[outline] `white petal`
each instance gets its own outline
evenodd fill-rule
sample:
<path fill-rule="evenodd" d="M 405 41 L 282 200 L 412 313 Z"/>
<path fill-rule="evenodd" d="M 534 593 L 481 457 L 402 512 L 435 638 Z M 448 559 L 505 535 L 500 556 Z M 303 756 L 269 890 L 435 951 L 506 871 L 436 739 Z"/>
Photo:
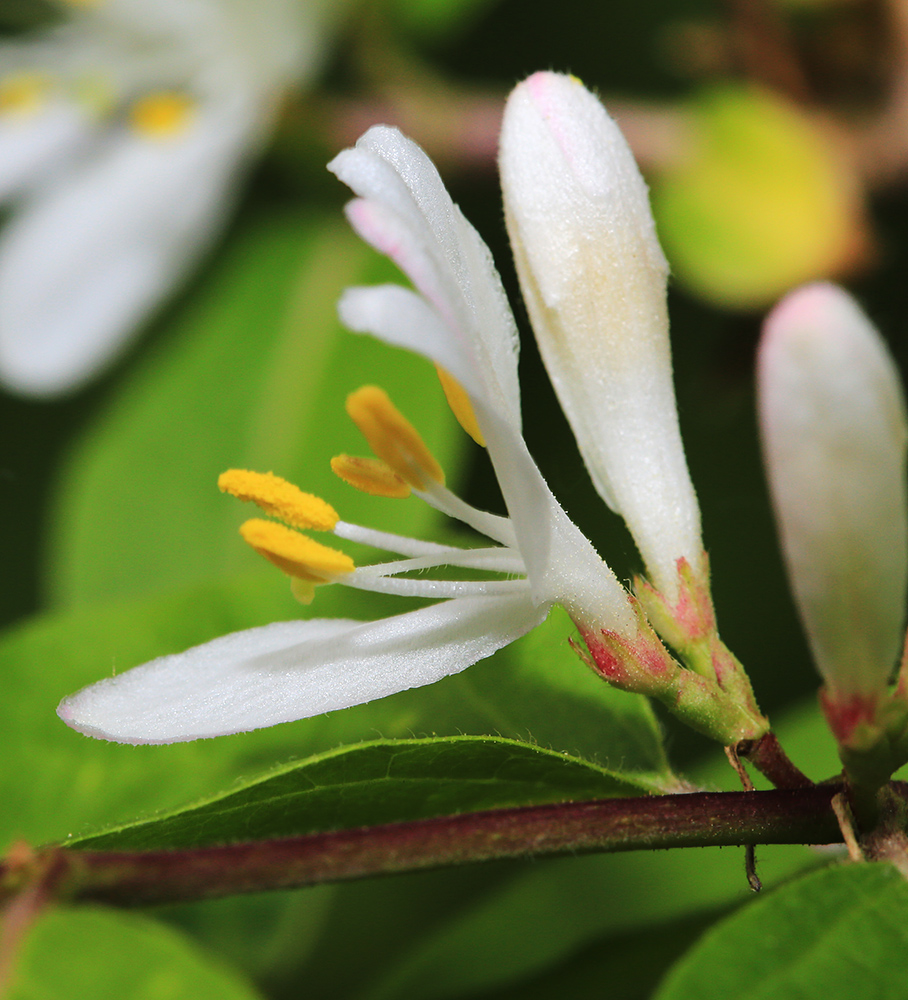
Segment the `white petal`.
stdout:
<path fill-rule="evenodd" d="M 116 353 L 148 312 L 171 290 L 210 241 L 222 219 L 234 177 L 248 147 L 257 141 L 260 125 L 250 110 L 239 101 L 201 110 L 197 121 L 185 136 L 156 140 L 131 132 L 120 135 L 97 157 L 33 198 L 7 227 L 0 242 L 0 381 L 18 392 L 48 396 L 74 387 L 88 379 Z"/>
<path fill-rule="evenodd" d="M 759 353 L 759 411 L 766 466 L 791 584 L 818 668 L 829 686 L 841 694 L 881 692 L 893 669 L 901 643 L 908 576 L 908 505 L 905 482 L 906 421 L 904 398 L 896 369 L 878 332 L 845 292 L 829 284 L 813 284 L 792 293 L 778 305 L 767 320 Z"/>
<path fill-rule="evenodd" d="M 84 113 L 73 104 L 55 99 L 35 113 L 18 114 L 14 112 L 0 114 L 0 200 L 5 200 L 25 188 L 41 183 L 45 176 L 59 169 L 92 135 L 93 130 Z"/>
<path fill-rule="evenodd" d="M 433 164 L 417 145 L 392 128 L 381 126 L 370 129 L 352 149 L 344 150 L 328 167 L 361 197 L 349 207 L 349 218 L 362 237 L 397 263 L 437 311 L 459 353 L 470 358 L 475 378 L 483 383 L 489 402 L 517 427 L 521 424 L 517 369 L 518 343 L 516 329 L 499 277 L 487 247 L 450 198 Z"/>
<path fill-rule="evenodd" d="M 606 501 L 625 518 L 656 587 L 675 597 L 677 589 L 676 559 L 684 556 L 694 567 L 701 563 L 700 513 L 684 458 L 673 391 L 666 304 L 667 265 L 656 238 L 646 187 L 623 137 L 598 100 L 574 78 L 551 73 L 537 73 L 515 89 L 508 100 L 501 135 L 500 167 L 507 222 L 524 297 L 546 366 L 597 489 Z"/>
<path fill-rule="evenodd" d="M 463 343 L 451 337 L 449 329 L 433 307 L 419 295 L 398 285 L 369 286 L 346 289 L 338 303 L 338 313 L 343 324 L 354 332 L 370 334 L 391 345 L 418 353 L 444 368 L 455 377 L 471 396 L 485 398 L 485 388 Z"/>
<path fill-rule="evenodd" d="M 240 732 L 308 717 L 377 699 L 413 687 L 429 684 L 462 670 L 528 632 L 544 619 L 549 609 L 534 607 L 525 595 L 457 599 L 372 623 L 321 619 L 278 623 L 228 635 L 180 654 L 164 657 L 89 687 L 62 701 L 57 713 L 68 725 L 90 736 L 125 743 L 169 743 Z"/>

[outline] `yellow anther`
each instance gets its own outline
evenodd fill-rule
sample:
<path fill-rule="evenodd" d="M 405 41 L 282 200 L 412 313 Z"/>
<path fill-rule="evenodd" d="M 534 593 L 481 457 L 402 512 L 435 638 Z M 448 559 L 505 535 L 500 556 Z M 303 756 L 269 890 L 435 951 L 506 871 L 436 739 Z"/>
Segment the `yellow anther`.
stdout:
<path fill-rule="evenodd" d="M 23 116 L 36 113 L 45 102 L 51 83 L 47 76 L 32 72 L 23 72 L 10 75 L 0 82 L 0 114 L 12 113 Z"/>
<path fill-rule="evenodd" d="M 138 131 L 156 138 L 166 138 L 177 134 L 185 129 L 195 108 L 195 102 L 187 93 L 162 91 L 147 95 L 134 103 L 130 111 L 130 117 L 133 127 Z"/>
<path fill-rule="evenodd" d="M 473 440 L 481 446 L 485 448 L 485 441 L 477 421 L 472 405 L 466 392 L 457 380 L 444 369 L 439 366 L 435 366 L 438 376 L 449 405 L 460 425 Z"/>
<path fill-rule="evenodd" d="M 356 424 L 377 456 L 382 459 L 402 478 L 413 487 L 419 490 L 427 489 L 427 480 L 444 483 L 444 473 L 414 427 L 396 408 L 382 389 L 374 386 L 364 386 L 348 396 L 346 404 L 347 413 Z"/>
<path fill-rule="evenodd" d="M 403 479 L 385 462 L 380 459 L 353 456 L 342 454 L 331 459 L 331 470 L 347 483 L 357 489 L 373 495 L 394 498 L 404 498 L 410 496 L 411 486 Z"/>
<path fill-rule="evenodd" d="M 329 582 L 339 576 L 352 572 L 355 568 L 354 562 L 347 554 L 324 545 L 277 523 L 260 519 L 253 519 L 244 523 L 240 529 L 241 535 L 248 544 L 289 576 L 313 583 Z"/>
<path fill-rule="evenodd" d="M 340 518 L 328 503 L 316 496 L 303 492 L 293 484 L 271 473 L 259 473 L 246 470 L 232 469 L 223 473 L 218 480 L 219 489 L 241 500 L 253 502 L 266 513 L 295 528 L 323 531 L 332 531 Z"/>

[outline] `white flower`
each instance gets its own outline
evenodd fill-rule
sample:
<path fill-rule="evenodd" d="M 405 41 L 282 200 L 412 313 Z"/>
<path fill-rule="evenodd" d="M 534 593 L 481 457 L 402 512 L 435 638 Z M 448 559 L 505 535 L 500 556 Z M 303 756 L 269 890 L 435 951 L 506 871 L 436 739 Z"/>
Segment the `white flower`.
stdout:
<path fill-rule="evenodd" d="M 385 496 L 415 495 L 490 539 L 487 547 L 460 550 L 344 523 L 329 505 L 272 475 L 233 470 L 221 477 L 220 487 L 285 523 L 253 519 L 241 529 L 248 543 L 293 577 L 296 595 L 309 602 L 316 584 L 335 582 L 377 591 L 446 599 L 443 603 L 374 623 L 317 620 L 281 623 L 233 635 L 151 663 L 85 689 L 62 703 L 58 712 L 68 724 L 90 735 L 125 742 L 168 742 L 256 728 L 356 704 L 456 673 L 535 627 L 555 602 L 566 607 L 591 650 L 597 671 L 622 686 L 659 695 L 704 731 L 730 742 L 765 732 L 765 723 L 741 697 L 728 698 L 720 683 L 674 662 L 615 576 L 559 506 L 527 450 L 521 431 L 515 324 L 487 247 L 450 199 L 436 170 L 421 150 L 393 128 L 375 127 L 329 166 L 358 195 L 346 211 L 359 235 L 395 261 L 415 285 L 415 291 L 393 285 L 347 290 L 340 303 L 340 316 L 350 328 L 422 354 L 437 364 L 453 410 L 465 428 L 488 449 L 509 513 L 505 519 L 468 506 L 445 487 L 442 472 L 415 430 L 378 387 L 365 387 L 349 396 L 347 409 L 379 459 L 338 457 L 332 464 L 338 474 L 356 487 Z M 629 234 L 637 223 L 649 241 L 653 230 L 640 180 L 615 187 L 611 210 Z M 295 529 L 326 531 L 398 554 L 401 559 L 357 568 L 346 554 L 317 542 Z M 665 331 L 629 333 L 635 342 L 618 377 L 646 389 L 635 366 L 668 365 L 667 351 L 650 347 Z M 552 128 L 575 115 L 604 119 L 607 113 L 573 82 Z M 450 580 L 400 575 L 443 565 L 483 570 L 505 578 Z M 598 125 L 588 155 L 609 172 L 620 136 Z M 647 553 L 660 568 L 688 555 L 689 534 L 667 539 L 668 553 Z M 589 355 L 590 379 L 608 383 L 613 362 L 610 351 L 593 348 Z M 636 282 L 638 240 L 630 238 L 624 262 L 616 245 L 611 265 Z M 509 106 L 509 116 L 526 88 L 562 90 L 564 78 L 546 73 L 519 87 Z M 625 431 L 626 450 L 624 469 L 634 463 L 640 441 Z M 525 142 L 519 155 L 544 168 L 543 151 Z M 664 297 L 664 284 L 652 281 L 640 293 L 641 309 L 647 296 Z M 669 438 L 663 453 L 679 446 L 674 419 L 664 420 Z M 509 163 L 512 132 L 505 126 L 502 160 Z M 515 206 L 519 193 L 506 195 L 512 216 L 534 206 Z M 664 306 L 654 301 L 647 311 L 658 321 Z M 578 226 L 555 215 L 550 226 Z M 578 414 L 585 404 L 579 396 L 571 402 Z M 587 201 L 577 201 L 575 212 L 586 212 Z M 664 398 L 664 375 L 654 378 Z M 615 465 L 600 475 L 613 480 Z"/>
<path fill-rule="evenodd" d="M 75 388 L 94 375 L 122 347 L 148 312 L 175 287 L 215 236 L 241 170 L 266 140 L 285 86 L 306 76 L 314 66 L 321 29 L 320 0 L 71 0 L 69 17 L 60 25 L 35 36 L 13 39 L 0 46 L 0 198 L 15 200 L 15 214 L 0 236 L 0 383 L 17 392 L 46 397 Z"/>
<path fill-rule="evenodd" d="M 893 674 L 903 635 L 908 574 L 908 502 L 905 479 L 905 460 L 908 437 L 904 397 L 896 369 L 881 336 L 847 293 L 829 284 L 811 284 L 792 293 L 777 306 L 766 322 L 758 363 L 759 414 L 767 472 L 791 584 L 816 663 L 826 685 L 824 700 L 834 729 L 841 738 L 860 720 L 873 718 L 875 704 Z"/>

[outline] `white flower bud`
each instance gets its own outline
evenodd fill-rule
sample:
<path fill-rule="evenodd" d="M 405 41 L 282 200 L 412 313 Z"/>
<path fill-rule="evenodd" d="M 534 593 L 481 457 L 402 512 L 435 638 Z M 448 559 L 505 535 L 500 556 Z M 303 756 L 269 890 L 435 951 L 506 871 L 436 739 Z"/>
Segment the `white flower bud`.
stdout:
<path fill-rule="evenodd" d="M 905 456 L 908 437 L 903 393 L 895 366 L 879 333 L 846 293 L 833 285 L 817 283 L 800 288 L 782 301 L 769 316 L 764 329 L 758 364 L 759 412 L 766 467 L 791 585 L 817 666 L 833 696 L 872 695 L 883 690 L 895 667 L 904 623 L 908 561 L 906 518 Z"/>
<path fill-rule="evenodd" d="M 682 557 L 704 575 L 699 510 L 681 444 L 672 379 L 666 300 L 667 265 L 657 239 L 645 185 L 624 138 L 599 101 L 574 78 L 541 71 L 513 90 L 506 107 L 501 138 L 500 166 L 506 218 L 524 298 L 546 366 L 595 485 L 607 503 L 624 517 L 656 587 L 674 600 L 678 593 L 677 560 Z"/>

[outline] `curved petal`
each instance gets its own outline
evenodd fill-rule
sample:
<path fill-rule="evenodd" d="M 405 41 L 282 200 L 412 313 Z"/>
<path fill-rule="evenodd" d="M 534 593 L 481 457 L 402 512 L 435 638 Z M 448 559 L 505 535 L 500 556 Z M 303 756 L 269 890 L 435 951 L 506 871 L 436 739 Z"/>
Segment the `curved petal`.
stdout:
<path fill-rule="evenodd" d="M 37 194 L 7 227 L 0 242 L 0 380 L 15 391 L 48 396 L 75 387 L 90 377 L 114 355 L 144 317 L 175 285 L 213 237 L 227 207 L 226 199 L 246 150 L 257 141 L 261 128 L 259 111 L 242 98 L 198 110 L 198 118 L 183 136 L 157 139 L 130 132 L 117 136 L 96 158 Z"/>
<path fill-rule="evenodd" d="M 534 607 L 525 593 L 506 597 L 459 598 L 373 623 L 324 619 L 284 622 L 228 635 L 176 655 L 166 656 L 84 689 L 60 703 L 58 714 L 68 725 L 87 735 L 122 743 L 170 743 L 246 731 L 349 707 L 435 681 L 462 670 L 538 626 L 549 609 Z"/>
<path fill-rule="evenodd" d="M 500 167 L 506 219 L 524 296 L 544 361 L 594 483 L 606 502 L 624 517 L 658 589 L 677 597 L 677 560 L 684 556 L 691 566 L 703 568 L 699 510 L 681 443 L 672 378 L 666 299 L 667 264 L 656 237 L 646 187 L 622 134 L 599 101 L 575 78 L 553 73 L 536 73 L 512 92 L 506 107 L 501 136 Z"/>
<path fill-rule="evenodd" d="M 775 308 L 766 323 L 758 359 L 759 412 L 766 467 L 791 584 L 818 668 L 827 684 L 839 695 L 881 693 L 894 669 L 901 642 L 908 577 L 908 501 L 906 497 L 905 464 L 907 433 L 904 397 L 897 372 L 882 338 L 847 293 L 829 284 L 814 284 L 792 293 Z"/>
<path fill-rule="evenodd" d="M 434 307 L 460 352 L 470 359 L 477 380 L 483 384 L 489 403 L 520 428 L 520 405 L 517 372 L 518 341 L 516 327 L 489 250 L 449 196 L 434 165 L 416 144 L 391 127 L 380 126 L 370 129 L 352 149 L 344 150 L 328 167 L 361 198 L 347 208 L 351 224 L 365 240 L 396 262 Z"/>
<path fill-rule="evenodd" d="M 83 147 L 94 131 L 85 114 L 73 104 L 60 100 L 53 100 L 36 113 L 18 114 L 13 112 L 0 114 L 0 200 L 5 200 L 24 189 L 40 183 Z"/>

